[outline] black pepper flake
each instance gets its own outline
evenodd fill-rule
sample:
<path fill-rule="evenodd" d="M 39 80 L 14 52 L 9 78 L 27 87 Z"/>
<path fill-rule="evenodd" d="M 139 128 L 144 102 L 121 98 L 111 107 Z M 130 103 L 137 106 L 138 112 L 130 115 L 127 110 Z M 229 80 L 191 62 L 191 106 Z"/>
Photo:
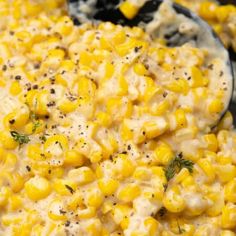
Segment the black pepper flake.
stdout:
<path fill-rule="evenodd" d="M 70 186 L 69 185 L 65 185 L 66 189 L 67 188 L 72 195 L 74 193 L 74 189 Z"/>
<path fill-rule="evenodd" d="M 55 101 L 52 101 L 48 103 L 47 106 L 50 107 L 55 106 L 56 102 L 55 104 Z"/>
<path fill-rule="evenodd" d="M 53 89 L 50 89 L 50 93 L 53 94 L 55 94 L 55 89 L 51 88 Z"/>
<path fill-rule="evenodd" d="M 221 70 L 219 75 L 221 78 L 224 74 L 223 70 L 222 72 Z"/>
<path fill-rule="evenodd" d="M 127 151 L 124 151 L 120 154 L 127 154 Z"/>
<path fill-rule="evenodd" d="M 2 70 L 5 71 L 7 70 L 7 66 L 5 65 L 3 65 Z"/>
<path fill-rule="evenodd" d="M 33 87 L 32 88 L 36 90 L 38 89 L 38 85 L 33 85 Z"/>
<path fill-rule="evenodd" d="M 21 80 L 21 76 L 20 75 L 16 75 L 18 76 L 15 76 L 15 80 Z"/>
<path fill-rule="evenodd" d="M 211 63 L 208 67 L 208 69 L 213 70 L 214 65 L 212 64 Z"/>
<path fill-rule="evenodd" d="M 12 36 L 15 34 L 14 31 L 10 31 L 9 34 Z"/>
<path fill-rule="evenodd" d="M 9 120 L 10 125 L 11 124 L 14 124 L 15 122 L 15 120 L 13 119 L 11 120 Z"/>
<path fill-rule="evenodd" d="M 65 224 L 66 227 L 69 227 L 70 225 L 70 221 L 66 221 Z"/>
<path fill-rule="evenodd" d="M 51 170 L 48 170 L 48 174 L 51 174 Z"/>
<path fill-rule="evenodd" d="M 45 115 L 45 119 L 49 119 L 50 118 L 49 115 Z"/>
<path fill-rule="evenodd" d="M 66 211 L 65 211 L 61 209 L 59 210 L 60 214 L 66 214 Z"/>
<path fill-rule="evenodd" d="M 34 65 L 34 69 L 39 69 L 41 65 L 42 64 L 38 63 Z"/>
<path fill-rule="evenodd" d="M 128 144 L 127 148 L 130 152 L 131 149 L 131 146 L 129 145 Z"/>
<path fill-rule="evenodd" d="M 164 99 L 168 94 L 167 92 L 164 92 L 163 95 Z"/>
<path fill-rule="evenodd" d="M 191 80 L 191 76 L 190 75 L 187 79 L 187 80 Z"/>
<path fill-rule="evenodd" d="M 136 54 L 141 48 L 142 50 L 142 46 L 138 46 L 140 47 L 135 47 L 134 50 Z"/>
<path fill-rule="evenodd" d="M 31 170 L 30 166 L 27 165 L 26 168 L 29 173 Z"/>

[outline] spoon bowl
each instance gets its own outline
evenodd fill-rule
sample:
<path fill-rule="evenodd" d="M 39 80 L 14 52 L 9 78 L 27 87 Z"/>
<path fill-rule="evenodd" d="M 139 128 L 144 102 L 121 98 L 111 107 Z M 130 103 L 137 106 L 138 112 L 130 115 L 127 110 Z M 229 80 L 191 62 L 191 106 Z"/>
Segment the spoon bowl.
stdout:
<path fill-rule="evenodd" d="M 96 21 L 109 21 L 115 24 L 120 24 L 126 26 L 137 26 L 140 24 L 146 24 L 153 20 L 153 16 L 162 2 L 162 0 L 157 0 L 147 1 L 139 11 L 139 12 L 134 18 L 130 20 L 124 17 L 118 8 L 119 0 L 97 0 L 93 6 L 90 6 L 94 9 L 88 13 L 90 14 L 85 15 L 89 20 Z M 206 35 L 210 36 L 214 42 L 217 46 L 225 51 L 227 60 L 227 65 L 230 71 L 232 90 L 231 88 L 230 94 L 231 100 L 230 98 L 228 102 L 218 121 L 219 122 L 227 111 L 229 107 L 232 102 L 234 82 L 234 73 L 232 64 L 229 53 L 224 47 L 224 46 L 220 39 L 210 26 L 196 14 L 192 12 L 188 9 L 178 4 L 174 3 L 173 7 L 177 13 L 181 14 L 188 18 L 192 20 L 199 25 L 202 31 L 201 35 L 193 35 L 189 38 L 188 36 L 181 34 L 176 28 L 164 36 L 168 46 L 173 47 L 180 46 L 190 41 L 194 41 L 203 40 Z M 75 16 L 75 8 L 79 6 L 83 1 L 79 1 L 72 0 L 68 2 L 72 5 L 69 9 L 71 9 L 72 16 Z M 75 17 L 77 25 L 81 22 Z M 214 127 L 218 124 L 214 124 L 213 127 Z"/>

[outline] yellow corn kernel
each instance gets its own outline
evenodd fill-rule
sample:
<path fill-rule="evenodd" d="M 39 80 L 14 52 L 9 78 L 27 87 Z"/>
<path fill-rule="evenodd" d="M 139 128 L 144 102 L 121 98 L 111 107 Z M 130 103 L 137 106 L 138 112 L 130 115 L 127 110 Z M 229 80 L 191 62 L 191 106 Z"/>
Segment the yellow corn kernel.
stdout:
<path fill-rule="evenodd" d="M 17 157 L 14 153 L 8 152 L 9 153 L 5 153 L 4 156 L 5 156 L 4 167 L 7 170 L 14 170 L 16 166 L 18 159 L 17 161 Z"/>
<path fill-rule="evenodd" d="M 95 236 L 102 236 L 102 224 L 100 220 L 101 219 L 96 218 L 94 218 L 90 220 L 89 224 L 87 224 L 86 228 L 85 226 L 86 230 L 86 235 Z"/>
<path fill-rule="evenodd" d="M 206 77 L 204 77 L 201 70 L 194 66 L 191 69 L 191 87 L 195 88 L 199 87 L 203 87 L 208 85 L 209 81 Z"/>
<path fill-rule="evenodd" d="M 225 115 L 223 117 L 218 125 L 218 130 L 222 130 L 227 129 L 227 130 L 231 128 L 233 124 L 233 117 L 230 111 L 227 111 Z"/>
<path fill-rule="evenodd" d="M 130 159 L 129 158 L 127 154 L 118 154 L 116 159 L 115 166 L 115 173 L 116 177 L 121 178 L 121 179 L 126 178 L 132 175 L 135 169 L 134 165 Z"/>
<path fill-rule="evenodd" d="M 177 183 L 181 183 L 183 181 L 190 175 L 188 169 L 184 168 L 177 174 L 176 175 L 174 178 L 174 182 Z"/>
<path fill-rule="evenodd" d="M 227 183 L 224 187 L 224 192 L 225 200 L 229 202 L 236 203 L 236 178 L 234 178 L 234 179 Z"/>
<path fill-rule="evenodd" d="M 187 121 L 185 111 L 182 109 L 178 109 L 174 112 L 176 123 L 176 127 L 178 128 L 182 128 L 186 126 L 187 125 Z"/>
<path fill-rule="evenodd" d="M 50 219 L 55 220 L 66 220 L 66 217 L 63 202 L 62 204 L 62 200 L 56 199 L 50 203 L 49 208 L 48 215 Z"/>
<path fill-rule="evenodd" d="M 215 179 L 215 175 L 214 168 L 212 165 L 212 164 L 209 160 L 205 159 L 199 159 L 197 163 L 207 176 L 210 182 L 211 182 Z"/>
<path fill-rule="evenodd" d="M 158 230 L 160 226 L 159 222 L 155 219 L 152 217 L 148 217 L 148 218 L 144 220 L 144 224 L 145 226 L 148 230 L 148 234 L 149 236 L 153 236 L 157 235 Z"/>
<path fill-rule="evenodd" d="M 69 146 L 67 137 L 65 135 L 61 135 L 57 134 L 59 135 L 55 135 L 48 137 L 44 144 L 44 150 L 49 153 L 57 155 L 62 155 L 64 151 L 68 150 L 68 148 Z"/>
<path fill-rule="evenodd" d="M 129 87 L 127 82 L 124 76 L 119 76 L 118 80 L 119 86 L 118 95 L 121 96 L 127 95 L 128 91 L 128 87 Z"/>
<path fill-rule="evenodd" d="M 11 194 L 11 191 L 9 187 L 6 187 L 4 186 L 0 188 L 0 207 L 4 206 L 6 205 L 9 198 Z"/>
<path fill-rule="evenodd" d="M 20 83 L 18 81 L 14 81 L 11 83 L 10 90 L 9 90 L 12 95 L 15 96 L 19 95 L 21 93 L 22 89 Z"/>
<path fill-rule="evenodd" d="M 102 192 L 103 194 L 108 196 L 114 194 L 117 189 L 119 185 L 119 182 L 113 179 L 109 178 L 103 178 L 98 180 L 98 186 Z"/>
<path fill-rule="evenodd" d="M 220 236 L 235 236 L 236 235 L 233 231 L 227 230 L 222 230 L 220 234 Z"/>
<path fill-rule="evenodd" d="M 175 80 L 168 84 L 166 87 L 168 90 L 178 93 L 182 93 L 186 96 L 189 91 L 189 85 L 186 79 L 179 78 L 178 80 Z"/>
<path fill-rule="evenodd" d="M 94 207 L 96 209 L 98 209 L 101 205 L 103 203 L 104 197 L 103 193 L 99 190 L 101 189 L 90 187 L 92 188 L 87 189 L 86 192 L 85 202 L 87 206 Z"/>
<path fill-rule="evenodd" d="M 42 155 L 41 157 L 42 152 L 40 146 L 40 144 L 29 144 L 27 147 L 27 157 L 33 160 L 42 160 Z"/>
<path fill-rule="evenodd" d="M 18 215 L 14 215 L 14 216 L 10 213 L 6 214 L 5 214 L 1 217 L 1 221 L 4 226 L 9 226 L 13 224 L 20 224 L 21 221 L 22 223 L 22 217 Z"/>
<path fill-rule="evenodd" d="M 224 106 L 223 102 L 219 99 L 215 99 L 211 101 L 208 106 L 208 111 L 211 113 L 219 113 L 223 111 L 224 107 Z"/>
<path fill-rule="evenodd" d="M 0 141 L 2 146 L 6 149 L 15 149 L 18 145 L 18 144 L 13 138 L 10 133 L 11 132 L 5 131 L 1 131 L 0 134 Z"/>
<path fill-rule="evenodd" d="M 133 19 L 137 14 L 139 10 L 138 6 L 135 5 L 127 0 L 123 2 L 122 2 L 119 7 L 119 9 L 122 13 L 127 19 Z"/>
<path fill-rule="evenodd" d="M 170 105 L 168 101 L 166 100 L 164 100 L 157 104 L 155 104 L 151 107 L 151 111 L 153 115 L 160 116 L 161 116 L 167 112 L 170 107 Z"/>
<path fill-rule="evenodd" d="M 228 21 L 227 20 L 230 15 L 231 11 L 231 6 L 229 5 L 225 5 L 227 6 L 217 6 L 215 13 L 217 20 L 221 23 L 226 22 L 224 21 Z"/>
<path fill-rule="evenodd" d="M 185 200 L 183 198 L 180 193 L 180 188 L 178 186 L 174 186 L 166 192 L 163 199 L 163 204 L 166 209 L 171 212 L 176 213 L 180 212 L 184 210 L 186 206 Z"/>
<path fill-rule="evenodd" d="M 228 229 L 234 229 L 236 226 L 236 205 L 232 203 L 228 203 L 223 207 L 222 212 L 221 223 L 223 228 Z"/>
<path fill-rule="evenodd" d="M 95 93 L 96 89 L 96 85 L 91 79 L 84 77 L 80 77 L 78 80 L 77 85 L 77 89 L 78 87 L 77 91 L 79 96 L 89 96 L 93 97 Z"/>
<path fill-rule="evenodd" d="M 134 135 L 132 131 L 129 127 L 126 121 L 128 120 L 124 120 L 121 126 L 120 130 L 120 134 L 123 141 L 125 141 L 132 140 Z"/>
<path fill-rule="evenodd" d="M 29 112 L 28 108 L 24 106 L 19 109 L 17 109 L 10 113 L 6 116 L 5 116 L 3 121 L 6 128 L 10 127 L 10 128 L 14 129 L 18 129 L 22 127 L 28 122 L 29 118 Z"/>
<path fill-rule="evenodd" d="M 56 192 L 61 195 L 66 196 L 70 195 L 74 193 L 77 186 L 75 182 L 76 181 L 71 180 L 59 179 L 55 179 L 53 182 L 53 187 Z"/>
<path fill-rule="evenodd" d="M 122 99 L 123 98 L 109 98 L 106 105 L 107 112 L 113 117 L 113 119 L 118 121 L 122 120 L 131 116 L 133 108 L 131 101 Z"/>
<path fill-rule="evenodd" d="M 87 219 L 89 219 L 95 216 L 96 212 L 96 208 L 88 206 L 89 207 L 81 206 L 83 207 L 79 207 L 77 211 L 78 217 L 78 218 L 82 220 Z"/>
<path fill-rule="evenodd" d="M 33 106 L 31 107 L 34 112 L 38 115 L 43 116 L 48 114 L 48 109 L 47 105 L 49 100 L 48 98 L 49 96 L 48 91 L 40 91 L 42 92 L 38 92 L 35 97 L 33 101 Z M 28 95 L 27 96 L 28 98 Z"/>
<path fill-rule="evenodd" d="M 59 105 L 59 108 L 61 112 L 66 113 L 64 114 L 70 113 L 76 110 L 79 105 L 79 104 L 77 99 L 72 101 L 68 99 L 62 99 Z"/>
<path fill-rule="evenodd" d="M 215 171 L 217 175 L 221 182 L 223 182 L 223 183 L 231 181 L 232 179 L 236 177 L 236 166 L 229 164 L 225 164 L 227 165 L 218 165 L 215 167 Z"/>
<path fill-rule="evenodd" d="M 85 166 L 75 169 L 69 171 L 68 175 L 69 179 L 73 180 L 74 181 L 78 184 L 80 185 L 84 185 L 93 182 L 95 179 L 95 175 L 91 169 L 88 167 Z"/>
<path fill-rule="evenodd" d="M 20 196 L 14 195 L 12 196 L 10 196 L 8 200 L 8 206 L 10 211 L 14 211 L 17 210 L 22 207 L 22 198 L 21 200 Z"/>
<path fill-rule="evenodd" d="M 218 192 L 210 192 L 207 196 L 208 199 L 212 202 L 212 206 L 207 209 L 206 211 L 207 215 L 209 215 L 211 217 L 217 216 L 221 214 L 222 210 L 222 207 L 223 209 L 225 203 L 224 202 L 224 198 L 223 194 L 219 194 Z"/>
<path fill-rule="evenodd" d="M 73 166 L 78 167 L 82 166 L 85 160 L 85 158 L 82 154 L 75 150 L 70 150 L 66 151 L 65 155 L 64 164 L 67 166 Z"/>
<path fill-rule="evenodd" d="M 102 160 L 104 156 L 108 156 L 105 154 L 106 155 L 102 155 L 105 153 L 100 150 L 97 151 L 92 151 L 89 155 L 89 159 L 91 162 L 92 163 L 97 163 Z M 108 153 L 110 153 L 109 150 Z"/>
<path fill-rule="evenodd" d="M 18 192 L 24 187 L 24 179 L 20 174 L 16 173 L 12 174 L 8 174 L 8 180 L 12 191 L 17 193 Z"/>
<path fill-rule="evenodd" d="M 124 30 L 122 30 L 118 31 L 113 37 L 112 40 L 115 46 L 116 45 L 121 44 L 125 42 L 126 38 L 126 35 Z"/>
<path fill-rule="evenodd" d="M 116 204 L 118 205 L 114 205 L 116 206 L 112 208 L 112 215 L 114 220 L 116 224 L 121 224 L 123 220 L 129 217 L 132 209 L 131 208 L 130 206 L 122 204 Z"/>
<path fill-rule="evenodd" d="M 167 183 L 166 182 L 165 172 L 163 167 L 158 166 L 155 166 L 151 167 L 152 175 L 153 173 L 154 177 L 157 177 L 160 182 L 160 179 L 163 184 Z"/>
<path fill-rule="evenodd" d="M 165 143 L 161 143 L 155 150 L 155 160 L 156 160 L 158 164 L 165 165 L 166 165 L 171 161 L 174 156 L 174 154 L 169 145 Z"/>
<path fill-rule="evenodd" d="M 143 76 L 147 76 L 149 73 L 145 66 L 141 63 L 136 63 L 134 66 L 134 72 L 138 75 Z"/>
<path fill-rule="evenodd" d="M 59 33 L 64 36 L 67 36 L 72 32 L 73 28 L 73 23 L 71 19 L 67 16 L 62 16 L 58 21 L 55 26 L 55 31 Z"/>
<path fill-rule="evenodd" d="M 151 171 L 148 169 L 144 167 L 137 167 L 134 172 L 133 174 L 133 178 L 135 178 L 137 180 L 146 180 L 150 179 L 151 175 Z"/>
<path fill-rule="evenodd" d="M 204 1 L 200 4 L 200 8 L 198 13 L 201 14 L 199 15 L 205 19 L 209 20 L 213 20 L 215 19 L 217 6 L 215 3 L 208 1 Z"/>
<path fill-rule="evenodd" d="M 141 191 L 139 187 L 140 186 L 138 186 L 134 184 L 127 184 L 127 185 L 121 188 L 118 193 L 117 196 L 118 199 L 124 202 L 132 202 L 135 198 L 139 196 Z"/>
<path fill-rule="evenodd" d="M 194 187 L 195 186 L 195 182 L 192 176 L 188 175 L 190 176 L 186 177 L 183 181 L 182 179 L 182 186 L 185 188 Z"/>
<path fill-rule="evenodd" d="M 164 118 L 156 117 L 155 121 L 148 121 L 143 124 L 143 128 L 145 133 L 145 135 L 148 139 L 152 139 L 157 137 L 164 133 L 168 128 L 168 125 L 165 119 Z"/>
<path fill-rule="evenodd" d="M 40 200 L 45 198 L 50 194 L 51 190 L 50 184 L 48 180 L 42 177 L 36 176 L 28 180 L 25 184 L 25 190 L 27 195 L 31 200 L 36 201 Z"/>
<path fill-rule="evenodd" d="M 112 119 L 111 121 L 111 116 L 104 112 L 100 111 L 96 114 L 96 118 L 98 123 L 99 124 L 103 126 L 108 127 L 111 125 Z"/>
<path fill-rule="evenodd" d="M 215 152 L 218 150 L 218 142 L 215 134 L 206 134 L 208 135 L 204 135 L 204 141 L 205 141 L 207 145 L 207 149 L 210 151 Z"/>

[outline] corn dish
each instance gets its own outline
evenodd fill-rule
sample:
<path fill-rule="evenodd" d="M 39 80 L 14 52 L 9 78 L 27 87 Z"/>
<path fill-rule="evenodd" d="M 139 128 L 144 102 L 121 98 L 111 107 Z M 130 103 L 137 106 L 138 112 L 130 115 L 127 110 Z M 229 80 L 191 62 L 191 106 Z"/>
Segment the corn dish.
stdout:
<path fill-rule="evenodd" d="M 1 16 L 7 15 L 8 22 L 1 25 L 0 44 L 0 97 L 0 110 L 0 235 L 7 236 L 123 236 L 171 236 L 175 235 L 194 236 L 212 235 L 217 236 L 234 236 L 236 227 L 236 134 L 232 127 L 232 116 L 228 111 L 213 132 L 211 127 L 220 117 L 225 108 L 229 93 L 229 83 L 224 63 L 220 57 L 211 57 L 211 52 L 188 44 L 174 48 L 167 47 L 162 39 L 153 39 L 139 27 L 129 28 L 107 22 L 96 24 L 88 23 L 76 27 L 64 11 L 64 1 L 34 1 L 0 1 Z"/>

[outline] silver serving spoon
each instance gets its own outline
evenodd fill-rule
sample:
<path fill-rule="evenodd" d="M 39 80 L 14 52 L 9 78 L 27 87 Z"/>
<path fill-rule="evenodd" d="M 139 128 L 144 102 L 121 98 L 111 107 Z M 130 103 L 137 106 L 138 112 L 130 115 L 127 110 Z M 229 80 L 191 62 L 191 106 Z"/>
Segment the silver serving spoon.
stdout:
<path fill-rule="evenodd" d="M 149 22 L 153 20 L 153 16 L 162 2 L 162 0 L 153 0 L 149 1 L 142 7 L 137 15 L 134 19 L 130 20 L 126 19 L 118 9 L 119 0 L 77 0 L 68 0 L 68 7 L 70 15 L 75 19 L 75 23 L 79 24 L 88 19 L 94 21 L 109 21 L 118 24 L 132 26 L 136 26 L 140 24 L 144 24 L 148 25 Z M 221 117 L 222 118 L 228 109 L 232 102 L 234 82 L 234 74 L 232 65 L 228 51 L 224 48 L 223 44 L 219 38 L 209 25 L 197 15 L 188 9 L 184 7 L 174 3 L 173 6 L 176 12 L 183 15 L 197 24 L 201 30 L 201 34 L 185 34 L 177 27 L 171 27 L 168 31 L 164 36 L 168 46 L 173 47 L 180 46 L 190 41 L 195 42 L 197 46 L 201 40 L 203 41 L 205 37 L 210 39 L 212 43 L 216 45 L 220 50 L 224 51 L 225 55 L 226 55 L 225 59 L 229 70 L 231 79 L 230 84 L 231 89 L 229 91 L 231 99 L 228 100 L 225 110 L 222 112 Z M 154 34 L 155 37 L 155 31 Z"/>

